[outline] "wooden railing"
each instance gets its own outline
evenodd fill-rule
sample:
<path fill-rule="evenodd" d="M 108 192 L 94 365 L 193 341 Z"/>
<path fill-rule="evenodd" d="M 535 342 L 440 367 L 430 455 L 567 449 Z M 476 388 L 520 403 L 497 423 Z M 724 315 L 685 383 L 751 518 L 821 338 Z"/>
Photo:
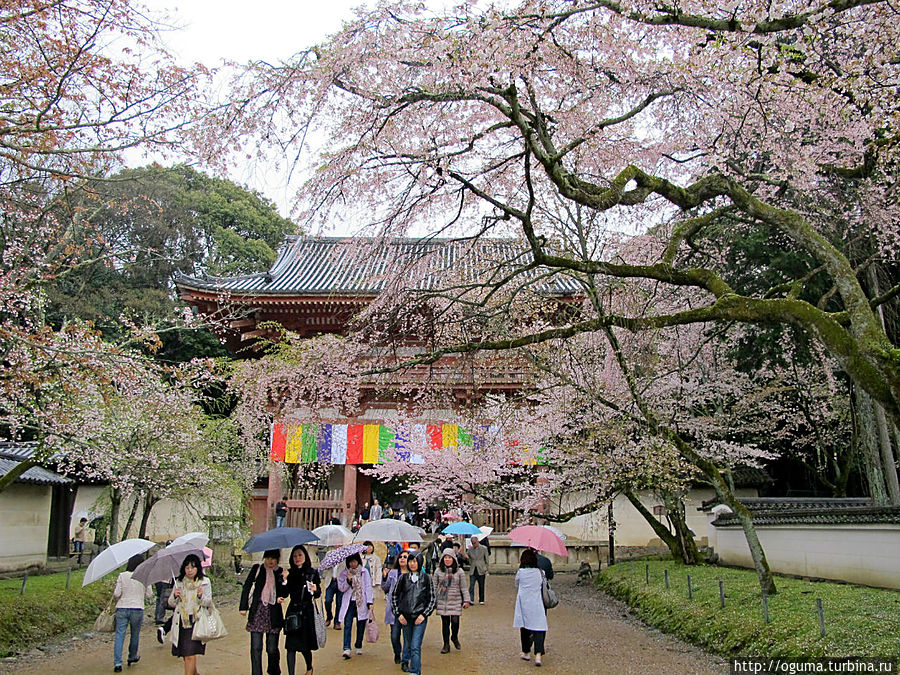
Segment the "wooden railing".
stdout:
<path fill-rule="evenodd" d="M 328 523 L 333 516 L 341 517 L 343 508 L 343 491 L 322 489 L 316 490 L 303 489 L 288 491 L 287 498 L 288 513 L 286 521 L 286 525 L 290 527 L 299 527 L 311 530 L 315 528 Z"/>
<path fill-rule="evenodd" d="M 492 508 L 484 510 L 478 512 L 472 516 L 472 522 L 479 527 L 485 525 L 494 527 L 493 534 L 504 534 L 514 527 L 518 518 L 521 516 L 521 512 L 516 510 L 500 508 Z"/>

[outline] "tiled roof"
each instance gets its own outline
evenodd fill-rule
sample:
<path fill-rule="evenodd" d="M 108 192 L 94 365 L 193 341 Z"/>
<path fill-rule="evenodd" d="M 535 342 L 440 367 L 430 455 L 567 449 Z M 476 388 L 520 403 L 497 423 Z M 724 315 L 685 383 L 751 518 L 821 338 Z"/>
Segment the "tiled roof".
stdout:
<path fill-rule="evenodd" d="M 20 459 L 28 459 L 32 457 L 37 447 L 37 443 L 32 441 L 15 442 L 11 441 L 0 441 L 0 455 L 6 456 L 11 458 Z"/>
<path fill-rule="evenodd" d="M 345 238 L 293 236 L 287 238 L 273 266 L 268 272 L 232 277 L 193 277 L 181 275 L 175 281 L 182 290 L 210 291 L 238 295 L 296 295 L 319 296 L 343 295 L 373 297 L 384 289 L 389 275 L 401 270 L 417 267 L 423 280 L 418 286 L 425 290 L 439 287 L 449 278 L 467 283 L 485 279 L 489 275 L 501 270 L 512 271 L 514 265 L 526 265 L 531 258 L 521 245 L 511 240 L 485 239 L 476 241 L 445 239 L 403 239 Z M 536 272 L 530 272 L 535 292 L 556 296 L 578 294 L 582 289 L 573 279 L 559 274 L 538 279 Z"/>
<path fill-rule="evenodd" d="M 16 479 L 16 482 L 22 483 L 42 485 L 68 485 L 75 484 L 73 480 L 60 475 L 41 467 L 31 467 Z M 0 476 L 4 476 L 12 470 L 22 461 L 28 457 L 19 457 L 5 453 L 0 453 Z"/>

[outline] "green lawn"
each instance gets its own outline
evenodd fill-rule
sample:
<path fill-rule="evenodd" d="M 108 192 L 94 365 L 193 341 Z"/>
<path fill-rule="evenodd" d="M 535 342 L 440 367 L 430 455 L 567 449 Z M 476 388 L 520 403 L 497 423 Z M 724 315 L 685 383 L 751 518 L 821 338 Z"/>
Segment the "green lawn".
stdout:
<path fill-rule="evenodd" d="M 776 578 L 777 594 L 768 598 L 769 625 L 765 623 L 763 606 L 757 576 L 753 571 L 711 566 L 684 566 L 673 561 L 640 560 L 617 564 L 598 575 L 598 585 L 612 595 L 628 603 L 644 621 L 714 653 L 724 656 L 838 657 L 859 656 L 899 657 L 900 651 L 900 592 L 827 582 L 813 582 L 781 577 Z M 825 622 L 825 637 L 820 636 L 816 598 L 822 599 Z M 719 580 L 724 581 L 725 607 L 720 609 Z M 692 579 L 693 599 L 688 598 L 687 575 Z M 646 583 L 644 566 L 649 566 L 650 584 Z M 669 573 L 669 589 L 665 587 L 665 570 Z"/>
<path fill-rule="evenodd" d="M 81 585 L 84 569 L 72 571 L 69 590 L 65 589 L 67 573 L 33 576 L 28 577 L 25 593 L 21 595 L 22 579 L 0 580 L 0 656 L 7 656 L 27 649 L 57 635 L 81 629 L 90 630 L 97 615 L 110 599 L 115 578 L 114 573 L 82 589 Z"/>

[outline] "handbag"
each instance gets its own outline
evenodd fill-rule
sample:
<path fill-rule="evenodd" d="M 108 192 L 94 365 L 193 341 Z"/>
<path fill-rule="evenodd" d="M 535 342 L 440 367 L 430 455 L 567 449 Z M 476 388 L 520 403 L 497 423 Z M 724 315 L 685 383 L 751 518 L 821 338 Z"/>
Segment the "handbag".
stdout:
<path fill-rule="evenodd" d="M 377 622 L 370 617 L 366 624 L 365 635 L 366 642 L 372 643 L 376 643 L 378 640 L 380 632 Z"/>
<path fill-rule="evenodd" d="M 300 617 L 299 613 L 291 613 L 286 616 L 285 625 L 284 629 L 285 633 L 289 633 L 298 632 L 301 626 Z"/>
<path fill-rule="evenodd" d="M 96 619 L 94 625 L 94 632 L 105 632 L 107 633 L 114 632 L 115 628 L 115 611 L 113 603 L 114 598 L 112 598 L 108 604 L 100 613 Z"/>
<path fill-rule="evenodd" d="M 555 608 L 559 603 L 559 598 L 556 592 L 552 588 L 542 570 L 542 578 L 541 593 L 543 605 L 546 609 Z"/>
<path fill-rule="evenodd" d="M 327 635 L 325 620 L 321 606 L 315 602 L 313 602 L 314 618 L 314 625 L 317 643 L 320 649 L 325 647 Z"/>
<path fill-rule="evenodd" d="M 192 632 L 192 639 L 205 642 L 225 637 L 228 633 L 223 621 L 218 611 L 213 604 L 208 607 L 201 606 L 195 619 Z"/>

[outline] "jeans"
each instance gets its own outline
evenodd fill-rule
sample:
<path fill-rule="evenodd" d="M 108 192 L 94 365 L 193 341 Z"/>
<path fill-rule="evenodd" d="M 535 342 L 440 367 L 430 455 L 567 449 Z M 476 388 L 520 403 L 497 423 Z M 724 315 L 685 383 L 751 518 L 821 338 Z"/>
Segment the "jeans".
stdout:
<path fill-rule="evenodd" d="M 162 625 L 166 619 L 166 611 L 168 608 L 168 600 L 172 592 L 172 584 L 165 582 L 155 582 L 156 597 L 155 612 L 154 618 L 156 625 Z"/>
<path fill-rule="evenodd" d="M 362 648 L 367 620 L 358 620 L 356 603 L 351 598 L 343 623 L 343 650 L 349 650 L 351 645 L 352 631 L 354 619 L 356 619 L 357 627 L 357 638 L 354 646 L 357 650 Z"/>
<path fill-rule="evenodd" d="M 402 630 L 402 626 L 395 618 L 394 622 L 390 627 L 390 639 L 396 661 L 396 659 L 401 658 L 402 648 L 401 636 Z"/>
<path fill-rule="evenodd" d="M 417 675 L 421 673 L 421 648 L 427 623 L 427 617 L 421 624 L 415 625 L 413 621 L 408 621 L 407 625 L 402 626 L 402 631 L 404 644 L 402 661 L 408 663 L 408 672 Z"/>
<path fill-rule="evenodd" d="M 251 669 L 252 675 L 262 675 L 262 659 L 263 641 L 265 638 L 265 648 L 267 653 L 268 659 L 267 671 L 268 675 L 280 675 L 280 660 L 279 643 L 280 633 L 271 633 L 251 632 L 250 652 L 251 660 Z"/>
<path fill-rule="evenodd" d="M 339 614 L 341 601 L 342 601 L 342 594 L 337 587 L 337 581 L 333 578 L 325 591 L 325 599 L 324 601 L 326 613 L 326 619 L 330 621 Z M 332 602 L 335 601 L 335 610 L 333 614 L 332 610 Z"/>
<path fill-rule="evenodd" d="M 121 666 L 123 649 L 126 631 L 130 625 L 130 636 L 128 660 L 132 662 L 136 661 L 139 657 L 138 651 L 139 647 L 140 631 L 143 618 L 143 609 L 135 608 L 117 608 L 115 616 L 114 666 Z"/>
<path fill-rule="evenodd" d="M 531 652 L 532 642 L 534 643 L 534 654 L 543 654 L 546 631 L 540 630 L 531 630 L 524 628 L 520 628 L 520 635 L 522 650 L 523 653 L 528 654 Z"/>
<path fill-rule="evenodd" d="M 474 595 L 476 580 L 478 584 L 479 596 L 479 602 L 484 602 L 485 596 L 484 588 L 486 575 L 482 574 L 478 574 L 473 571 L 470 576 L 470 581 L 469 590 L 470 598 L 473 603 L 475 602 L 475 595 Z"/>
<path fill-rule="evenodd" d="M 285 524 L 284 523 L 286 516 L 284 515 L 276 515 L 276 527 L 281 527 Z"/>

